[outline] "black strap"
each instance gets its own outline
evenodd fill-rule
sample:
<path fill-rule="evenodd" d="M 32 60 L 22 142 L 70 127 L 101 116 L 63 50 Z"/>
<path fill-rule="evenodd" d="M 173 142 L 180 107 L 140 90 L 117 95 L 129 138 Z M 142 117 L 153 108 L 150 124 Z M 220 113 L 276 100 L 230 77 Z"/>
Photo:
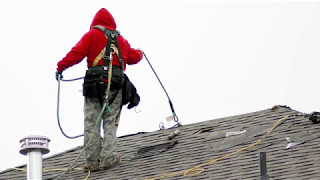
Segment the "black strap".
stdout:
<path fill-rule="evenodd" d="M 106 52 L 105 50 L 104 61 L 104 66 L 108 66 L 110 62 L 110 50 L 111 44 L 115 44 L 115 45 L 118 49 L 119 54 L 118 56 L 122 70 L 124 69 L 123 61 L 119 44 L 118 39 L 119 34 L 120 36 L 120 32 L 116 30 L 110 30 L 101 25 L 97 25 L 92 27 L 100 30 L 104 32 L 107 37 Z"/>
<path fill-rule="evenodd" d="M 110 37 L 111 36 L 108 36 L 107 41 L 105 53 L 104 57 L 103 55 L 104 61 L 104 66 L 109 66 L 110 60 L 110 53 L 111 41 L 112 41 Z"/>
<path fill-rule="evenodd" d="M 119 58 L 118 56 L 120 62 L 121 68 L 124 69 L 122 55 L 120 50 L 120 46 L 117 38 L 115 42 L 116 43 L 116 47 L 118 47 L 119 54 Z"/>

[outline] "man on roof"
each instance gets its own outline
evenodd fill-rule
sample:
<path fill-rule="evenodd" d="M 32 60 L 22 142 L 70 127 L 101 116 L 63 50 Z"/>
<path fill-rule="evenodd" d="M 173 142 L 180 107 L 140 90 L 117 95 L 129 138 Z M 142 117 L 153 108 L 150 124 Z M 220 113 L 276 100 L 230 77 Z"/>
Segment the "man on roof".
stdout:
<path fill-rule="evenodd" d="M 143 55 L 141 50 L 132 48 L 126 39 L 116 31 L 117 26 L 113 17 L 108 10 L 101 8 L 95 15 L 91 24 L 90 29 L 70 51 L 66 55 L 63 59 L 58 62 L 56 72 L 56 79 L 62 78 L 62 72 L 68 68 L 80 62 L 87 56 L 87 64 L 88 68 L 84 82 L 84 94 L 85 98 L 84 103 L 84 145 L 88 145 L 85 152 L 85 161 L 84 170 L 94 171 L 110 168 L 121 163 L 120 155 L 116 151 L 116 146 L 117 138 L 116 133 L 119 121 L 122 105 L 122 96 L 124 76 L 122 72 L 126 69 L 126 65 L 136 64 L 142 59 Z M 107 110 L 103 113 L 102 118 L 104 137 L 100 138 L 100 127 L 94 133 L 94 128 L 99 114 L 102 108 L 102 96 L 106 96 L 108 94 L 107 98 L 108 104 Z M 106 50 L 108 36 L 102 31 L 101 27 L 113 33 L 117 34 L 117 43 L 113 43 L 110 49 L 111 51 Z M 97 77 L 92 76 L 100 73 L 103 70 L 103 90 L 97 81 Z M 109 69 L 112 66 L 111 83 L 108 85 L 111 85 L 109 92 L 107 92 Z M 106 58 L 109 54 L 109 60 L 107 65 Z M 87 77 L 91 76 L 91 79 Z M 86 144 L 90 141 L 90 144 Z M 100 28 L 95 27 L 100 26 Z"/>

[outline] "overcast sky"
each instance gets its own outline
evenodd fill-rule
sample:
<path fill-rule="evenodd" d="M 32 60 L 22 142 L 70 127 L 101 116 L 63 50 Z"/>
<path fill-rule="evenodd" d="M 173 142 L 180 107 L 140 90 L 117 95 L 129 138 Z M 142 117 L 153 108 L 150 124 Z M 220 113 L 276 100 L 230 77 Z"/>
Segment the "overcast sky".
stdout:
<path fill-rule="evenodd" d="M 30 135 L 42 135 L 51 138 L 49 146 L 51 151 L 45 158 L 83 144 L 83 138 L 69 140 L 62 135 L 58 127 L 56 115 L 57 103 L 57 82 L 55 78 L 56 65 L 87 31 L 96 12 L 103 7 L 112 13 L 122 34 L 130 43 L 132 47 L 143 49 L 171 97 L 181 124 L 187 124 L 262 110 L 269 108 L 276 104 L 287 105 L 296 110 L 304 112 L 320 111 L 319 61 L 320 57 L 320 1 L 162 1 L 67 1 L 9 1 L 0 1 L 0 33 L 1 65 L 0 78 L 1 118 L 0 135 L 1 141 L 0 170 L 27 163 L 27 157 L 19 154 L 19 141 L 22 137 Z M 167 98 L 145 59 L 141 63 L 127 67 L 127 74 L 135 85 L 141 97 L 141 102 L 136 110 L 123 110 L 117 136 L 145 131 L 155 131 L 159 129 L 159 123 L 163 122 L 167 129 L 175 123 L 164 121 L 171 113 Z M 69 136 L 83 134 L 83 110 L 82 81 L 75 82 L 61 82 L 60 114 L 62 127 Z M 66 79 L 84 76 L 86 68 L 85 59 L 83 62 L 70 68 L 63 74 Z"/>

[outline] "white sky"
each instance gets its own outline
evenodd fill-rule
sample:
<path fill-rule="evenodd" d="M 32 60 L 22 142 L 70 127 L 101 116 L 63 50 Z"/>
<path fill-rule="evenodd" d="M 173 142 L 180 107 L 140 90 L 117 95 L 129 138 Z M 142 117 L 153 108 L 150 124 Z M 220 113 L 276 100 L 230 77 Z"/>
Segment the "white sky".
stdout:
<path fill-rule="evenodd" d="M 95 13 L 103 6 L 112 13 L 122 34 L 133 46 L 144 50 L 167 90 L 172 100 L 181 124 L 186 124 L 267 109 L 277 104 L 286 105 L 303 112 L 319 111 L 320 99 L 319 73 L 320 43 L 320 1 L 314 1 L 142 1 L 66 1 L 0 1 L 0 47 L 1 51 L 0 72 L 1 125 L 0 130 L 1 149 L 0 158 L 0 170 L 25 164 L 28 158 L 19 154 L 19 141 L 22 137 L 30 135 L 42 135 L 50 138 L 50 152 L 46 157 L 83 144 L 83 139 L 69 140 L 61 134 L 57 124 L 56 112 L 57 94 L 57 83 L 55 79 L 56 64 L 88 30 Z M 128 67 L 127 73 L 137 88 L 142 100 L 137 109 L 140 113 L 124 108 L 118 132 L 118 136 L 140 132 L 158 130 L 159 122 L 164 122 L 166 129 L 175 124 L 165 122 L 165 118 L 171 114 L 167 98 L 145 59 L 137 65 Z M 82 82 L 61 82 L 61 124 L 66 133 L 71 136 L 83 134 L 83 99 L 81 91 Z M 80 77 L 84 75 L 87 66 L 84 62 L 70 68 L 63 74 L 65 79 Z"/>

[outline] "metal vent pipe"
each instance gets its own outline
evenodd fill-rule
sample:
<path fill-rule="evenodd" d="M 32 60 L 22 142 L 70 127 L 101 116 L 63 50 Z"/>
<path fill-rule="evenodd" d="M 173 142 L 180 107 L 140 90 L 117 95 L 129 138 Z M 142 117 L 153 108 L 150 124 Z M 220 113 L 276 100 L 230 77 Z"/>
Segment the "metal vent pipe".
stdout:
<path fill-rule="evenodd" d="M 29 156 L 28 157 L 27 170 L 27 179 L 30 180 L 42 180 L 42 155 L 49 153 L 48 144 L 50 141 L 50 139 L 44 136 L 40 136 L 36 135 L 38 136 L 29 136 L 25 137 L 20 140 L 21 149 L 20 150 L 20 154 Z"/>

